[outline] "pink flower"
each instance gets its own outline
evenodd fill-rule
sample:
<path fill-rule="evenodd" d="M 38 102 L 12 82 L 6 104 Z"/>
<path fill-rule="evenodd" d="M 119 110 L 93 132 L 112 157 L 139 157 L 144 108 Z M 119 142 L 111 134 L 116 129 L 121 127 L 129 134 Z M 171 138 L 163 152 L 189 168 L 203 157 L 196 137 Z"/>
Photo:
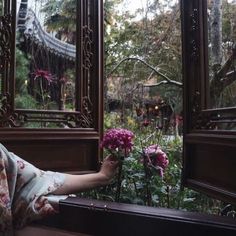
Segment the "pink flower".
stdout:
<path fill-rule="evenodd" d="M 46 79 L 44 80 L 48 81 L 48 85 L 49 84 L 53 81 L 53 77 L 52 74 L 49 73 L 49 71 L 41 70 L 36 70 L 34 73 L 34 77 L 35 75 L 34 79 L 41 78 Z"/>
<path fill-rule="evenodd" d="M 142 124 L 145 128 L 146 127 L 151 123 L 146 119 L 142 122 Z"/>
<path fill-rule="evenodd" d="M 159 146 L 155 144 L 148 147 L 144 150 L 144 154 L 146 155 L 147 159 L 147 164 L 153 167 L 158 170 L 159 170 L 160 176 L 163 177 L 164 171 L 167 167 L 169 163 L 168 157 L 167 156 L 165 152 L 163 152 Z"/>
<path fill-rule="evenodd" d="M 106 149 L 114 153 L 115 151 L 122 154 L 122 155 L 127 156 L 128 154 L 132 149 L 133 144 L 132 139 L 134 138 L 134 134 L 130 131 L 126 129 L 116 128 L 112 128 L 114 129 L 109 129 L 105 134 L 102 142 L 101 143 L 101 147 Z"/>

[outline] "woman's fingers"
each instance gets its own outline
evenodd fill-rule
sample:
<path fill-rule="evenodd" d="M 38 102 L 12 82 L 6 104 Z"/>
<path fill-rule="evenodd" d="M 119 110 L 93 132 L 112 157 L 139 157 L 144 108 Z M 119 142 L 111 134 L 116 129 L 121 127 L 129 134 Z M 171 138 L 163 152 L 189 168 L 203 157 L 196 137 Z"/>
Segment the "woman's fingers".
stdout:
<path fill-rule="evenodd" d="M 116 161 L 117 161 L 117 158 L 113 155 L 109 155 L 103 160 Z"/>

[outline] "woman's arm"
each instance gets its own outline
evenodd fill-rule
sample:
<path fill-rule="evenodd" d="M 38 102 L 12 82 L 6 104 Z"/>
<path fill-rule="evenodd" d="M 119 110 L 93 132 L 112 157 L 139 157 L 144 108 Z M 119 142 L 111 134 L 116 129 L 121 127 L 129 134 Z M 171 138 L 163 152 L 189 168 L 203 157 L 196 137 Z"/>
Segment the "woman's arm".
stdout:
<path fill-rule="evenodd" d="M 65 174 L 65 181 L 63 185 L 55 191 L 54 190 L 53 194 L 59 194 L 57 195 L 65 194 L 69 194 L 78 192 L 91 189 L 100 186 L 106 185 L 110 183 L 116 172 L 118 165 L 118 161 L 115 160 L 112 156 L 108 156 L 104 161 L 99 172 L 90 174 L 78 175 Z"/>

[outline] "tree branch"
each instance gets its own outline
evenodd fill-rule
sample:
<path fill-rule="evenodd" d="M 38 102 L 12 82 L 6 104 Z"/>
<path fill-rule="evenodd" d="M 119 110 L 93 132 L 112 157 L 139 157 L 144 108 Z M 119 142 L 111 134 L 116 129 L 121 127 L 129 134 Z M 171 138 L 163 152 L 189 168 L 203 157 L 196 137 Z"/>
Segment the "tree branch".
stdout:
<path fill-rule="evenodd" d="M 156 68 L 152 66 L 145 61 L 139 58 L 135 57 L 129 57 L 122 59 L 106 76 L 107 79 L 112 73 L 118 69 L 120 65 L 126 61 L 132 60 L 141 62 L 143 64 L 149 68 L 155 73 L 164 79 L 164 80 L 159 83 L 161 84 L 172 84 L 180 88 L 182 88 L 183 84 L 180 82 L 173 80 L 172 80 L 168 77 L 159 71 L 160 70 L 157 66 Z"/>
<path fill-rule="evenodd" d="M 144 87 L 156 87 L 164 84 L 168 84 L 169 82 L 165 80 L 159 82 L 158 83 L 152 84 L 143 84 Z"/>
<path fill-rule="evenodd" d="M 230 71 L 232 72 L 228 72 L 224 78 L 223 77 L 222 81 L 224 88 L 230 85 L 235 81 L 236 81 L 236 71 Z"/>
<path fill-rule="evenodd" d="M 218 72 L 217 71 L 216 77 L 219 78 L 225 77 L 225 76 L 227 72 L 230 68 L 231 67 L 233 62 L 236 58 L 236 48 L 233 48 L 232 53 L 228 59 Z"/>
<path fill-rule="evenodd" d="M 217 73 L 216 73 L 211 81 L 210 86 L 210 91 L 213 103 L 214 104 L 217 99 L 218 99 L 224 88 L 231 85 L 235 80 L 236 82 L 236 72 L 235 70 L 228 72 L 228 71 L 231 67 L 233 63 L 236 58 L 236 50 L 235 46 L 233 46 L 232 53 L 225 63 Z"/>

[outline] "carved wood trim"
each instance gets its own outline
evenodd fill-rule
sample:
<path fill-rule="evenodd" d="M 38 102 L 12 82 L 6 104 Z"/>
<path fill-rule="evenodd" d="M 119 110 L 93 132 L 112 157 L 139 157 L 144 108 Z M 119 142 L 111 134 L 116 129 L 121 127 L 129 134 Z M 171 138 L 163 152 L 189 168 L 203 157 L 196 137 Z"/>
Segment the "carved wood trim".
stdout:
<path fill-rule="evenodd" d="M 190 20 L 191 24 L 190 28 L 191 34 L 190 49 L 190 53 L 192 60 L 196 61 L 199 60 L 199 56 L 200 52 L 199 47 L 199 43 L 197 41 L 197 36 L 196 38 L 199 28 L 199 12 L 197 8 L 193 8 L 191 13 L 190 14 Z"/>
<path fill-rule="evenodd" d="M 12 15 L 8 14 L 6 15 L 0 16 L 0 56 L 1 62 L 0 66 L 1 72 L 5 69 L 6 63 L 7 65 L 10 61 L 12 55 L 11 50 L 11 43 L 13 39 L 12 36 Z"/>

